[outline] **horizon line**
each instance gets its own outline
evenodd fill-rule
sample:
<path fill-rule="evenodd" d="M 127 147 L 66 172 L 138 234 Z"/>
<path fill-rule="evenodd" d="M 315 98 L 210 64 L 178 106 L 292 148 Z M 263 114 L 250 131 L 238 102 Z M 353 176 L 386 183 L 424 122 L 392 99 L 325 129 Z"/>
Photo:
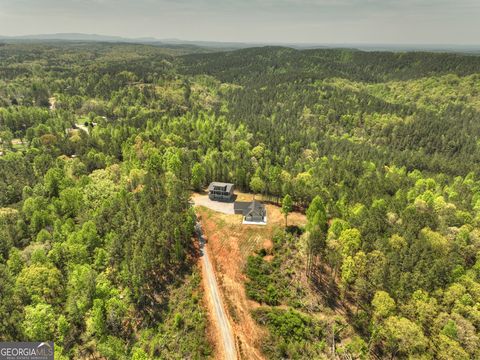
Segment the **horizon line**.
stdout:
<path fill-rule="evenodd" d="M 53 38 L 47 40 L 53 40 L 55 36 L 64 36 L 68 35 L 118 38 L 118 40 L 123 40 L 149 42 L 160 42 L 164 41 L 169 42 L 204 43 L 242 44 L 250 45 L 292 45 L 315 46 L 340 46 L 344 45 L 375 46 L 417 46 L 454 47 L 480 47 L 480 43 L 420 43 L 394 42 L 390 43 L 376 42 L 316 42 L 294 41 L 273 41 L 251 40 L 225 40 L 197 39 L 193 40 L 173 37 L 160 38 L 153 36 L 146 36 L 132 37 L 119 35 L 75 32 L 56 32 L 54 33 L 43 33 L 19 35 L 4 35 L 0 34 L 0 38 L 21 39 L 29 39 L 38 38 L 44 36 Z"/>

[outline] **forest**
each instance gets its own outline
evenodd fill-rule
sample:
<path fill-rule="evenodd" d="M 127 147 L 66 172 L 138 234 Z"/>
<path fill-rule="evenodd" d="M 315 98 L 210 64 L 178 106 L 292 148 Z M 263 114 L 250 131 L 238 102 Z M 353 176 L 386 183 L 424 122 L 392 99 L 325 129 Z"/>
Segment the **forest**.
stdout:
<path fill-rule="evenodd" d="M 251 314 L 270 334 L 262 350 L 266 358 L 317 359 L 480 359 L 480 56 L 447 53 L 407 52 L 368 52 L 346 49 L 297 50 L 281 47 L 265 47 L 219 52 L 129 44 L 99 43 L 0 43 L 0 341 L 53 339 L 56 359 L 202 359 L 212 357 L 212 346 L 207 337 L 207 318 L 197 266 L 198 250 L 193 236 L 196 217 L 189 200 L 191 192 L 203 189 L 212 180 L 233 182 L 241 190 L 258 194 L 282 207 L 286 217 L 293 210 L 305 213 L 309 223 L 302 229 L 280 228 L 274 238 L 274 261 L 266 261 L 261 251 L 252 254 L 245 268 L 247 296 L 262 305 Z M 292 271 L 303 269 L 321 303 L 312 307 L 300 289 L 292 287 Z M 330 334 L 324 318 L 341 308 L 344 315 L 334 315 L 338 330 Z"/>

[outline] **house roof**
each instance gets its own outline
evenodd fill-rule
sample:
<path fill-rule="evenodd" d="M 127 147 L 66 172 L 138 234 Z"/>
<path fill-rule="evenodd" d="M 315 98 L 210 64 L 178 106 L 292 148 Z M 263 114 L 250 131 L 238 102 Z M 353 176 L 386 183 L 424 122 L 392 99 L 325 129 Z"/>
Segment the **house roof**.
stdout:
<path fill-rule="evenodd" d="M 240 212 L 242 213 L 247 210 L 251 202 L 245 202 L 235 201 L 234 204 L 234 208 L 235 212 Z"/>
<path fill-rule="evenodd" d="M 266 207 L 263 204 L 255 200 L 254 199 L 251 203 L 250 201 L 248 208 L 251 210 L 259 209 L 263 209 Z"/>
<path fill-rule="evenodd" d="M 230 192 L 232 189 L 234 185 L 235 184 L 230 183 L 216 182 L 211 182 L 209 186 L 208 185 L 208 190 L 210 191 L 214 190 L 215 187 L 219 187 L 224 188 L 226 192 Z"/>
<path fill-rule="evenodd" d="M 264 216 L 265 212 L 265 206 L 261 203 L 257 201 L 253 200 L 248 207 L 248 210 L 246 216 L 251 215 Z"/>
<path fill-rule="evenodd" d="M 251 202 L 235 202 L 234 205 L 234 209 L 236 213 L 240 213 L 240 212 L 245 216 L 249 215 L 253 215 L 264 216 L 265 212 L 265 205 L 255 200 Z"/>

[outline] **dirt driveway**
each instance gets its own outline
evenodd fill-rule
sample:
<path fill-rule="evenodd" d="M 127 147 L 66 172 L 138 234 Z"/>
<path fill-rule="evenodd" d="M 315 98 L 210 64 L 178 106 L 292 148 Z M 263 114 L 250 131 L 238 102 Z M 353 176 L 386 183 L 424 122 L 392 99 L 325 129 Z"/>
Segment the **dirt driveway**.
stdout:
<path fill-rule="evenodd" d="M 204 285 L 211 309 L 212 318 L 220 335 L 217 343 L 223 348 L 223 352 L 219 349 L 220 353 L 216 355 L 229 360 L 236 360 L 237 358 L 236 346 L 230 322 L 225 309 L 217 282 L 213 267 L 210 261 L 208 249 L 205 245 L 206 241 L 202 231 L 201 223 L 197 223 L 195 229 L 196 227 L 197 236 L 199 240 L 202 263 L 202 267 L 204 276 Z"/>
<path fill-rule="evenodd" d="M 218 212 L 231 215 L 234 214 L 234 206 L 233 202 L 228 203 L 224 202 L 213 201 L 209 199 L 207 194 L 202 194 L 194 193 L 191 198 L 195 206 L 203 206 L 215 211 Z"/>

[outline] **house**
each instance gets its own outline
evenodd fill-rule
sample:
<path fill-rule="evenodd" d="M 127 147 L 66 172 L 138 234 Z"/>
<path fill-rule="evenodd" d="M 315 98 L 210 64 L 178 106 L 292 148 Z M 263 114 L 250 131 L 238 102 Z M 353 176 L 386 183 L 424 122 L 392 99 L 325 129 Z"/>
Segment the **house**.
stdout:
<path fill-rule="evenodd" d="M 244 216 L 243 223 L 246 224 L 258 224 L 265 225 L 267 221 L 267 214 L 266 210 L 265 205 L 255 200 L 251 202 L 234 202 L 234 210 L 235 214 L 240 214 Z"/>
<path fill-rule="evenodd" d="M 218 201 L 222 201 L 229 202 L 234 200 L 234 184 L 228 183 L 216 182 L 212 182 L 208 187 L 208 192 L 210 200 Z"/>

